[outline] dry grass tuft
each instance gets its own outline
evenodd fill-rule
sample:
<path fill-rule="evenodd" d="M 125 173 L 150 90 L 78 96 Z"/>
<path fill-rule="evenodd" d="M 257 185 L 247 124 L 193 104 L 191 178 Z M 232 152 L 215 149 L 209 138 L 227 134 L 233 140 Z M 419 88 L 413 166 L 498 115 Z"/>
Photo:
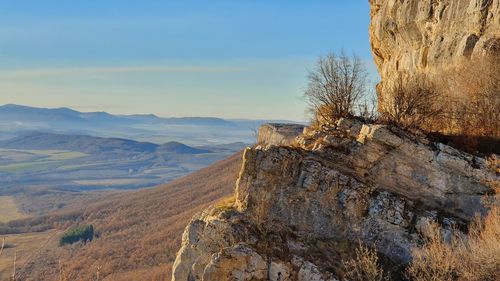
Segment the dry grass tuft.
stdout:
<path fill-rule="evenodd" d="M 441 234 L 439 225 L 435 223 L 431 223 L 427 228 L 428 241 L 424 248 L 414 250 L 413 255 L 413 260 L 410 266 L 407 270 L 407 275 L 411 280 L 420 281 L 450 281 L 455 280 L 455 276 L 457 260 L 456 253 L 447 244 L 443 242 L 443 238 Z"/>
<path fill-rule="evenodd" d="M 223 213 L 221 212 L 232 210 L 236 201 L 236 197 L 233 195 L 231 195 L 220 200 L 216 203 L 214 204 L 212 213 L 213 215 Z"/>
<path fill-rule="evenodd" d="M 500 279 L 500 207 L 495 207 L 485 219 L 482 225 L 474 228 L 470 233 L 467 241 L 466 241 L 458 248 L 459 252 L 459 256 L 463 258 L 461 262 L 460 260 L 462 280 L 476 280 L 491 281 Z"/>
<path fill-rule="evenodd" d="M 346 280 L 353 281 L 363 281 L 367 280 L 378 281 L 389 280 L 388 276 L 380 266 L 378 257 L 377 252 L 373 249 L 369 248 L 361 243 L 360 242 L 358 247 L 355 251 L 355 257 L 347 261 L 343 261 L 343 265 L 346 273 L 345 274 Z"/>
<path fill-rule="evenodd" d="M 436 224 L 431 224 L 431 234 L 428 243 L 422 248 L 414 250 L 414 259 L 407 270 L 408 277 L 412 280 L 419 281 L 446 281 L 450 280 L 485 281 L 498 281 L 500 276 L 500 207 L 492 207 L 489 215 L 483 221 L 479 221 L 472 226 L 467 237 L 463 238 L 457 236 L 452 239 L 451 243 L 444 243 L 439 228 Z"/>

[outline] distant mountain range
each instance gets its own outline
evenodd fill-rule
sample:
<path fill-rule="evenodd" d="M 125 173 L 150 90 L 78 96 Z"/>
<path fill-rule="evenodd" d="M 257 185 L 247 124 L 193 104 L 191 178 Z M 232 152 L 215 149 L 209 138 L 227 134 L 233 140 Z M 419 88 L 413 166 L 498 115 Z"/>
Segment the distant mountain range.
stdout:
<path fill-rule="evenodd" d="M 194 117 L 172 118 L 161 118 L 153 114 L 145 115 L 114 115 L 104 112 L 81 112 L 66 108 L 58 108 L 54 109 L 30 107 L 21 105 L 7 104 L 0 107 L 0 117 L 19 122 L 40 123 L 44 122 L 77 123 L 84 125 L 91 123 L 93 126 L 98 125 L 102 126 L 111 124 L 116 125 L 129 125 L 137 123 L 160 123 L 176 125 L 218 126 L 236 126 L 236 124 L 219 118 L 209 117 Z"/>
<path fill-rule="evenodd" d="M 270 122 L 292 123 L 289 121 L 279 120 L 227 120 L 219 118 L 207 117 L 164 118 L 154 115 L 114 115 L 104 112 L 81 112 L 66 108 L 49 109 L 45 108 L 39 108 L 9 104 L 0 106 L 0 139 L 5 140 L 30 131 L 77 135 L 90 135 L 107 138 L 112 137 L 131 139 L 142 142 L 163 143 L 174 141 L 185 143 L 191 145 L 220 144 L 237 142 L 252 143 L 256 140 L 254 134 L 260 125 Z"/>

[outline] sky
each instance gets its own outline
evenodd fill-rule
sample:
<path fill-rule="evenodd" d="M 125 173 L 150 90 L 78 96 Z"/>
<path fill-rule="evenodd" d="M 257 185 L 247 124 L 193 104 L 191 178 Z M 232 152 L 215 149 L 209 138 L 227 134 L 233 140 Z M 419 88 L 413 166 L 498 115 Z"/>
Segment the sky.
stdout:
<path fill-rule="evenodd" d="M 10 103 L 41 107 L 68 107 L 83 111 L 105 111 L 117 114 L 155 114 L 161 116 L 213 116 L 226 118 L 273 119 L 304 120 L 306 116 L 303 93 L 307 85 L 307 71 L 312 69 L 318 57 L 332 51 L 354 52 L 363 59 L 375 80 L 376 72 L 372 59 L 368 37 L 369 5 L 367 0 L 342 1 L 338 0 L 213 0 L 209 1 L 97 0 L 0 0 L 0 104 Z"/>

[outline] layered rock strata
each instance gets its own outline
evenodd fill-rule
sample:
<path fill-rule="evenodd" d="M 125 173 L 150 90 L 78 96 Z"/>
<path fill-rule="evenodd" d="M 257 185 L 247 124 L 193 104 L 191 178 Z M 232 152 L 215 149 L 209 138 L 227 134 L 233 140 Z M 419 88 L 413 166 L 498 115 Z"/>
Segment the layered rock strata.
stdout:
<path fill-rule="evenodd" d="M 476 214 L 486 214 L 490 203 L 495 200 L 495 193 L 500 187 L 500 178 L 487 160 L 460 152 L 452 148 L 387 126 L 367 124 L 354 120 L 342 119 L 332 128 L 317 131 L 308 129 L 291 144 L 285 146 L 271 142 L 246 150 L 234 198 L 212 207 L 192 219 L 184 234 L 182 245 L 174 265 L 173 280 L 337 280 L 342 275 L 341 262 L 359 241 L 375 247 L 380 254 L 393 264 L 404 264 L 410 261 L 412 248 L 421 244 L 426 236 L 426 224 L 431 221 L 438 222 L 445 237 L 450 236 L 453 229 L 467 232 L 467 227 Z"/>

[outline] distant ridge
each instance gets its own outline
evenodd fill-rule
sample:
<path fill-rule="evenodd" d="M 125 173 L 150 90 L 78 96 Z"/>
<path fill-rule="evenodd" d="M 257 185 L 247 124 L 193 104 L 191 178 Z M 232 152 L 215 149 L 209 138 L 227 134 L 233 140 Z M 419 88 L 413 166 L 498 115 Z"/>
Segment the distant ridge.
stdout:
<path fill-rule="evenodd" d="M 0 117 L 15 117 L 21 120 L 28 120 L 32 119 L 35 122 L 39 122 L 43 120 L 52 120 L 59 119 L 59 121 L 67 120 L 92 121 L 125 122 L 143 121 L 152 122 L 162 122 L 168 124 L 191 125 L 216 126 L 236 126 L 233 122 L 225 120 L 221 118 L 213 117 L 159 117 L 153 114 L 114 115 L 106 112 L 80 112 L 66 107 L 58 108 L 41 108 L 12 104 L 7 104 L 0 107 Z"/>
<path fill-rule="evenodd" d="M 168 152 L 172 153 L 191 154 L 198 154 L 209 153 L 212 151 L 205 149 L 194 148 L 181 143 L 173 141 L 174 142 L 169 142 L 161 145 L 157 147 L 157 152 Z"/>
<path fill-rule="evenodd" d="M 4 148 L 21 149 L 46 150 L 64 150 L 77 151 L 90 154 L 106 152 L 127 152 L 150 153 L 158 152 L 165 153 L 199 154 L 204 153 L 209 153 L 212 151 L 205 149 L 199 149 L 177 142 L 171 142 L 160 145 L 148 142 L 141 142 L 119 138 L 106 138 L 83 135 L 74 135 L 60 134 L 41 132 L 32 132 L 4 141 L 0 142 L 0 147 Z"/>

